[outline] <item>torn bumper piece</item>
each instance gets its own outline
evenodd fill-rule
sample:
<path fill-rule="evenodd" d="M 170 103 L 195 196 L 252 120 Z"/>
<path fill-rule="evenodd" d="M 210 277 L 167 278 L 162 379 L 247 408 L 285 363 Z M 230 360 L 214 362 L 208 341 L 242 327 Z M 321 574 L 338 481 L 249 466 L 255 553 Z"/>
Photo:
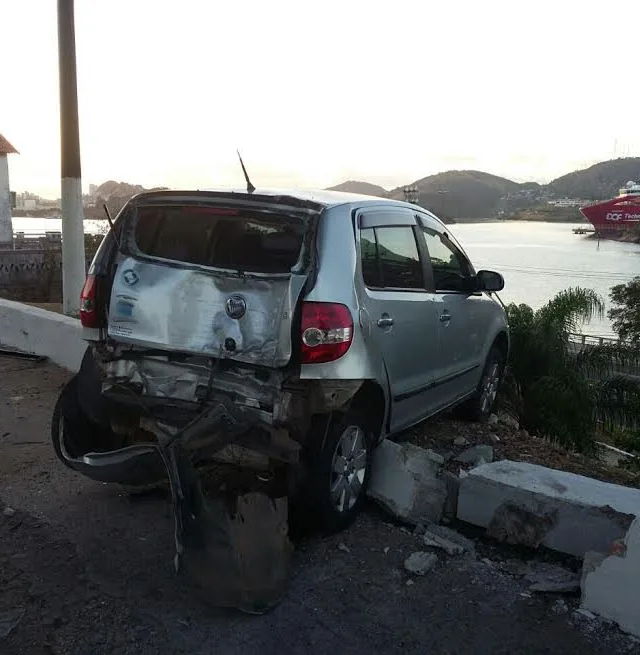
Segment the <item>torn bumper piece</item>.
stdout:
<path fill-rule="evenodd" d="M 217 447 L 228 443 L 235 432 L 246 433 L 248 426 L 237 421 L 222 403 L 202 413 L 160 449 L 170 480 L 175 520 L 176 570 L 185 572 L 205 595 L 208 602 L 220 606 L 229 606 L 253 613 L 263 613 L 276 605 L 284 594 L 292 551 L 288 535 L 287 473 L 282 471 L 275 479 L 268 475 L 244 474 L 228 483 L 223 497 L 205 498 L 200 478 L 184 446 L 211 433 L 223 421 L 229 429 L 225 432 L 217 431 L 211 439 L 211 446 Z"/>

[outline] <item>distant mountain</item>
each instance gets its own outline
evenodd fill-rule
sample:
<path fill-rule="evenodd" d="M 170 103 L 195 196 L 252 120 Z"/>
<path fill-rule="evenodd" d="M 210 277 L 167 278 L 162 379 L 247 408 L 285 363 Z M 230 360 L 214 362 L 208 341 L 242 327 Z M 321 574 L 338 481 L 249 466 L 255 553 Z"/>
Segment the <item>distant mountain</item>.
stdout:
<path fill-rule="evenodd" d="M 596 164 L 586 169 L 573 172 L 553 180 L 547 187 L 555 196 L 579 198 L 591 200 L 598 200 L 610 198 L 617 194 L 620 188 L 629 181 L 640 181 L 640 158 L 621 158 Z"/>
<path fill-rule="evenodd" d="M 329 187 L 330 190 L 381 197 L 387 197 L 388 193 L 387 190 L 382 187 L 377 185 L 359 181 L 347 181 L 332 187 Z"/>
<path fill-rule="evenodd" d="M 410 186 L 417 188 L 419 204 L 442 218 L 486 218 L 496 215 L 500 208 L 501 199 L 507 194 L 518 190 L 520 185 L 508 179 L 479 171 L 471 170 L 449 171 L 429 176 L 413 182 Z M 398 187 L 390 192 L 389 196 L 398 199 L 404 199 L 404 187 Z"/>
<path fill-rule="evenodd" d="M 84 208 L 85 218 L 98 219 L 104 218 L 104 212 L 103 205 L 106 204 L 112 216 L 115 216 L 131 197 L 145 191 L 165 190 L 169 187 L 156 187 L 152 189 L 148 189 L 140 185 L 123 182 L 117 182 L 110 180 L 99 185 L 96 191 L 93 204 Z"/>
<path fill-rule="evenodd" d="M 143 186 L 110 180 L 103 183 L 97 188 L 96 195 L 106 201 L 113 197 L 127 197 L 129 198 L 146 190 Z"/>

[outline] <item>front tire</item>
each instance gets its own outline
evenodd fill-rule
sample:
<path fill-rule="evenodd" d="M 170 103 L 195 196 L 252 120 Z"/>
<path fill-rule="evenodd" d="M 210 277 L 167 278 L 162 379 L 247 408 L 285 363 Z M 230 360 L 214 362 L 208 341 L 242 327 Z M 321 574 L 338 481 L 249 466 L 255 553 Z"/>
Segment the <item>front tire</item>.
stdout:
<path fill-rule="evenodd" d="M 504 374 L 506 362 L 503 351 L 497 345 L 493 345 L 488 355 L 478 387 L 473 397 L 460 406 L 460 412 L 465 419 L 473 421 L 483 421 L 487 420 L 493 409 L 502 381 Z"/>
<path fill-rule="evenodd" d="M 310 499 L 320 527 L 324 532 L 333 533 L 346 529 L 354 522 L 364 503 L 370 478 L 373 446 L 373 434 L 363 413 L 356 410 L 350 410 L 346 413 L 331 418 L 327 429 L 322 431 L 315 448 L 310 449 L 309 476 L 309 487 Z"/>

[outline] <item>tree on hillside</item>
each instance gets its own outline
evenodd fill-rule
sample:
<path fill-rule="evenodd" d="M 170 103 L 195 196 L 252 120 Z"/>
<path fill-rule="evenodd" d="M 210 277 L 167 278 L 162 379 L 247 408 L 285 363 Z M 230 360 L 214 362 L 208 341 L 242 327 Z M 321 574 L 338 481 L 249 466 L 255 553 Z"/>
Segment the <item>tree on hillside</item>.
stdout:
<path fill-rule="evenodd" d="M 508 412 L 518 418 L 521 426 L 537 435 L 549 438 L 581 451 L 588 451 L 594 447 L 594 439 L 599 429 L 610 431 L 635 425 L 640 412 L 640 383 L 619 374 L 620 368 L 640 361 L 639 349 L 623 344 L 595 346 L 580 350 L 571 341 L 571 333 L 578 331 L 583 321 L 604 316 L 604 302 L 594 291 L 573 287 L 558 294 L 537 312 L 527 305 L 510 304 L 507 309 L 511 335 L 511 353 L 501 394 L 501 402 Z"/>
<path fill-rule="evenodd" d="M 610 299 L 614 306 L 608 313 L 608 317 L 612 321 L 614 330 L 618 335 L 620 339 L 633 343 L 640 346 L 640 277 L 637 277 L 627 283 L 614 286 L 610 293 Z"/>

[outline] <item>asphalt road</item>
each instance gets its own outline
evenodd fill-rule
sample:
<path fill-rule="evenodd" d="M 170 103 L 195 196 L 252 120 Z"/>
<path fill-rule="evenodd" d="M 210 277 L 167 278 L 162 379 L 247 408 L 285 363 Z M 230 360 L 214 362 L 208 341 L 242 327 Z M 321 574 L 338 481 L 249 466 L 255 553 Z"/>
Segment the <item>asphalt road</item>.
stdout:
<path fill-rule="evenodd" d="M 69 375 L 57 368 L 0 357 L 0 654 L 176 654 L 257 654 L 442 653 L 558 653 L 605 654 L 640 651 L 639 644 L 605 623 L 574 616 L 577 598 L 567 598 L 568 612 L 554 612 L 555 596 L 528 594 L 524 581 L 499 570 L 498 564 L 509 553 L 479 541 L 477 557 L 439 555 L 438 565 L 423 577 L 411 577 L 403 568 L 404 558 L 420 548 L 420 541 L 370 508 L 350 531 L 328 538 L 310 537 L 296 545 L 291 583 L 284 601 L 267 616 L 246 616 L 234 611 L 211 608 L 194 595 L 188 583 L 173 571 L 172 509 L 165 494 L 138 495 L 117 486 L 94 483 L 64 468 L 55 458 L 49 440 L 49 420 L 57 393 Z M 12 617 L 16 627 L 3 640 L 3 618 Z M 4 514 L 6 506 L 16 511 L 10 517 Z"/>

